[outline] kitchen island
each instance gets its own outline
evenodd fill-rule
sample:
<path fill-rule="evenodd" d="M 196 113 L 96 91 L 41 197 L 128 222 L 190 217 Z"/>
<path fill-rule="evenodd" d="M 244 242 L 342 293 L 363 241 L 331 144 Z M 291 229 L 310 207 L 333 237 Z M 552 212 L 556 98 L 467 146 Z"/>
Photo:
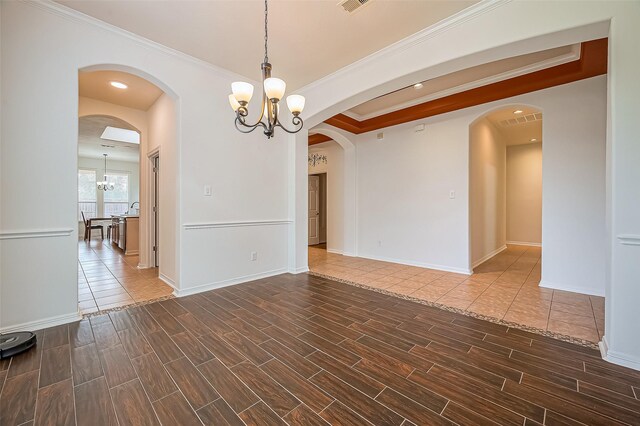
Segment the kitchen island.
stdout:
<path fill-rule="evenodd" d="M 111 237 L 112 243 L 122 249 L 125 255 L 137 255 L 139 252 L 139 215 L 126 215 L 120 215 L 112 216 Z"/>

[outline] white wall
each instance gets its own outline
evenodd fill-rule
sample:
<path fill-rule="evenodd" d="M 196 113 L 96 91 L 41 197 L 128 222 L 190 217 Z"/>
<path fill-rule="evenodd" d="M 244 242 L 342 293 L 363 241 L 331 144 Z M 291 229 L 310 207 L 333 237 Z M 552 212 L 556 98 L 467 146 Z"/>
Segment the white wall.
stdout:
<path fill-rule="evenodd" d="M 311 174 L 326 173 L 327 179 L 327 250 L 331 252 L 343 254 L 344 248 L 344 193 L 345 189 L 344 172 L 344 151 L 342 147 L 334 141 L 330 141 L 320 144 L 314 145 L 309 148 L 309 154 L 316 153 L 326 154 L 327 158 L 327 164 L 321 163 L 313 167 L 309 164 L 308 173 Z"/>
<path fill-rule="evenodd" d="M 358 135 L 356 140 L 357 168 L 358 256 L 394 261 L 461 272 L 469 270 L 468 243 L 468 130 L 469 120 L 468 112 L 457 112 L 419 121 L 427 126 L 423 132 L 414 132 L 415 122 L 383 129 L 384 140 L 377 140 L 377 131 Z M 448 193 L 452 190 L 456 191 L 456 199 L 450 199 Z"/>
<path fill-rule="evenodd" d="M 146 146 L 146 155 L 142 156 L 140 160 L 144 163 L 142 170 L 150 177 L 151 162 L 147 154 L 158 151 L 160 159 L 159 169 L 158 226 L 159 276 L 166 282 L 175 287 L 177 281 L 179 250 L 178 201 L 178 182 L 176 178 L 179 174 L 178 165 L 178 148 L 176 142 L 177 130 L 176 126 L 177 114 L 175 103 L 167 94 L 162 94 L 150 108 L 147 112 L 148 126 L 148 136 Z M 150 179 L 145 179 L 146 183 L 142 196 L 146 206 L 152 205 L 153 189 L 153 184 Z M 145 235 L 150 236 L 154 230 L 147 228 Z M 147 237 L 146 241 L 151 244 L 152 238 Z M 153 225 L 151 220 L 147 222 L 149 226 Z"/>
<path fill-rule="evenodd" d="M 637 83 L 640 66 L 636 40 L 640 39 L 640 3 L 623 1 L 537 2 L 516 1 L 506 2 L 478 2 L 453 19 L 433 26 L 301 89 L 301 94 L 312 100 L 305 111 L 305 122 L 311 127 L 336 114 L 374 97 L 450 72 L 492 61 L 592 39 L 609 37 L 609 62 L 607 108 L 607 124 L 606 205 L 605 245 L 594 246 L 592 241 L 586 249 L 590 260 L 597 255 L 600 260 L 588 269 L 597 271 L 596 279 L 605 274 L 606 288 L 606 331 L 602 348 L 607 360 L 640 369 L 640 341 L 634 319 L 640 294 L 637 279 L 640 274 L 640 223 L 637 219 L 640 215 L 640 167 L 640 147 L 637 143 L 637 118 L 640 114 L 640 87 Z M 306 133 L 289 136 L 290 156 L 290 193 L 294 200 L 288 209 L 295 218 L 294 232 L 291 236 L 290 264 L 296 270 L 304 270 L 307 264 L 306 193 Z M 577 110 L 589 109 L 589 104 L 573 104 Z M 589 238 L 580 233 L 578 239 Z M 601 240 L 596 234 L 592 240 Z"/>
<path fill-rule="evenodd" d="M 245 78 L 129 35 L 52 3 L 1 2 L 1 79 L 3 104 L 1 138 L 0 271 L 1 284 L 0 329 L 31 328 L 77 319 L 77 221 L 76 210 L 77 192 L 78 70 L 96 64 L 117 64 L 114 68 L 136 73 L 148 79 L 176 99 L 178 110 L 176 160 L 178 165 L 176 218 L 179 229 L 176 244 L 179 254 L 176 285 L 182 294 L 287 270 L 288 204 L 287 146 L 281 134 L 267 142 L 261 132 L 242 136 L 233 126 L 233 114 L 228 105 L 227 95 L 232 81 Z M 213 197 L 203 197 L 204 184 L 212 185 Z M 39 213 L 41 205 L 57 205 L 44 216 Z M 258 251 L 258 261 L 249 261 L 250 251 Z M 47 185 L 51 176 L 56 176 L 56 186 Z M 39 268 L 25 268 L 31 264 L 38 264 Z"/>
<path fill-rule="evenodd" d="M 507 243 L 515 243 L 539 245 L 542 240 L 542 142 L 526 144 L 507 146 L 506 151 L 507 160 L 506 165 L 506 189 L 507 193 L 506 200 L 506 225 Z"/>
<path fill-rule="evenodd" d="M 469 127 L 469 212 L 471 263 L 475 267 L 493 256 L 506 247 L 506 140 L 498 128 L 486 118 L 481 118 Z"/>
<path fill-rule="evenodd" d="M 603 294 L 605 279 L 604 235 L 605 229 L 605 125 L 606 77 L 602 76 L 384 129 L 384 139 L 380 141 L 376 136 L 379 131 L 358 135 L 356 146 L 358 165 L 358 255 L 468 273 L 470 266 L 469 217 L 473 218 L 468 201 L 470 124 L 488 112 L 512 104 L 532 105 L 542 109 L 544 116 L 543 137 L 545 153 L 543 164 L 543 285 L 591 294 Z M 495 168 L 475 177 L 486 185 L 490 182 L 491 199 L 501 201 L 484 205 L 484 218 L 479 228 L 487 230 L 484 240 L 487 245 L 475 248 L 482 251 L 474 261 L 504 245 L 506 240 L 504 192 L 505 156 L 504 141 L 499 142 L 498 150 L 490 142 L 497 137 L 496 129 L 489 125 L 480 126 L 486 133 L 482 141 Z M 427 124 L 424 132 L 414 132 L 417 123 Z M 449 199 L 450 190 L 456 191 L 456 199 Z"/>

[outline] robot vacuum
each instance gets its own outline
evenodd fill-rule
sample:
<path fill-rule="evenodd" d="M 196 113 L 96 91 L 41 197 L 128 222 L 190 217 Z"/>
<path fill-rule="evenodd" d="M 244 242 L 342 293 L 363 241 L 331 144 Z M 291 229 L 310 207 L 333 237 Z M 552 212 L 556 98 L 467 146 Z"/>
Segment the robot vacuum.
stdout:
<path fill-rule="evenodd" d="M 10 358 L 31 348 L 36 344 L 36 337 L 34 333 L 30 332 L 14 332 L 0 335 L 0 359 Z"/>

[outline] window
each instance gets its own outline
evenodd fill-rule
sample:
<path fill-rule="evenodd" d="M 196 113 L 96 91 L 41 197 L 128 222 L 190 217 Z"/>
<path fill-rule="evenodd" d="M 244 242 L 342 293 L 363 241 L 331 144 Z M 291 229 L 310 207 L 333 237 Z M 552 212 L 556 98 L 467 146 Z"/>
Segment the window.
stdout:
<path fill-rule="evenodd" d="M 81 213 L 83 211 L 86 219 L 97 217 L 97 199 L 96 176 L 96 170 L 88 170 L 80 169 L 78 172 L 78 220 L 81 221 L 82 217 Z"/>
<path fill-rule="evenodd" d="M 115 184 L 114 190 L 104 191 L 104 217 L 110 217 L 111 215 L 126 214 L 129 208 L 129 177 L 128 173 L 116 173 L 112 172 L 107 175 L 107 181 Z"/>

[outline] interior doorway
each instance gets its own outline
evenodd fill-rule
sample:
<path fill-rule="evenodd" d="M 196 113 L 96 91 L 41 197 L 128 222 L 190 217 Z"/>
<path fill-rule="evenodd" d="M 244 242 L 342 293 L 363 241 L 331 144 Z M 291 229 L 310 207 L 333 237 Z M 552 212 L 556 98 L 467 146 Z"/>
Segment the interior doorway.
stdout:
<path fill-rule="evenodd" d="M 159 197 L 160 191 L 159 187 L 160 183 L 160 156 L 158 151 L 150 156 L 151 165 L 150 169 L 152 176 L 150 180 L 152 185 L 151 196 L 151 212 L 150 216 L 152 233 L 151 237 L 152 251 L 152 258 L 151 263 L 154 267 L 159 268 L 159 258 L 160 260 L 159 252 L 160 248 L 159 241 Z"/>
<path fill-rule="evenodd" d="M 491 112 L 479 118 L 470 126 L 469 167 L 470 251 L 471 269 L 475 268 L 512 246 L 531 248 L 530 253 L 540 255 L 542 240 L 542 111 L 531 107 L 517 105 L 502 108 Z"/>
<path fill-rule="evenodd" d="M 152 83 L 138 76 L 120 71 L 79 71 L 78 193 L 79 236 L 85 236 L 78 241 L 78 296 L 79 310 L 83 315 L 159 299 L 171 295 L 173 288 L 160 278 L 160 258 L 155 248 L 159 247 L 160 222 L 159 217 L 160 184 L 159 167 L 159 147 L 150 150 L 148 141 L 151 130 L 158 127 L 155 123 L 160 120 L 157 105 L 165 99 L 164 92 Z M 96 166 L 93 156 L 107 159 Z"/>
<path fill-rule="evenodd" d="M 309 245 L 319 248 L 326 248 L 327 236 L 327 173 L 309 175 L 308 179 L 309 199 Z"/>

